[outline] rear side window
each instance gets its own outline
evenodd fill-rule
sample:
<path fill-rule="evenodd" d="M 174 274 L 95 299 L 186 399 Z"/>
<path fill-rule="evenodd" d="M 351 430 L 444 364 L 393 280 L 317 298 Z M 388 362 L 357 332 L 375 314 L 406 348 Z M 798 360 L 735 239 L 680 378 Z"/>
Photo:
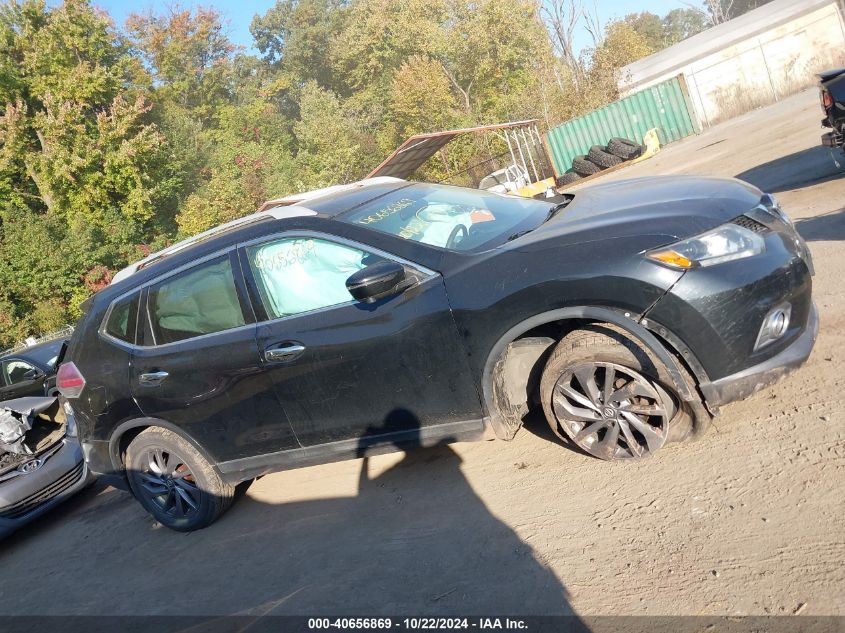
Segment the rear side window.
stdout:
<path fill-rule="evenodd" d="M 136 321 L 138 305 L 138 292 L 116 302 L 109 312 L 107 321 L 105 325 L 105 332 L 111 336 L 125 342 L 131 343 L 135 343 Z"/>
<path fill-rule="evenodd" d="M 155 344 L 159 345 L 217 332 L 245 325 L 245 320 L 238 296 L 230 261 L 227 255 L 200 265 L 185 272 L 174 276 L 150 289 L 148 301 L 148 311 Z"/>

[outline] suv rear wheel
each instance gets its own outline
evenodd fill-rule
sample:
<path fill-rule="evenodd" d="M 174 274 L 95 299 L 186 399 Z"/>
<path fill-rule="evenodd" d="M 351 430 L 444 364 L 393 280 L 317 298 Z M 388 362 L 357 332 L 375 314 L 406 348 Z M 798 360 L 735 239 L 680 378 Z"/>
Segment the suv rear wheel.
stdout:
<path fill-rule="evenodd" d="M 690 419 L 679 399 L 664 387 L 660 379 L 666 373 L 661 364 L 616 328 L 607 324 L 596 324 L 571 332 L 560 341 L 548 361 L 541 380 L 541 397 L 545 415 L 554 432 L 562 438 L 561 432 L 586 453 L 605 460 L 637 459 L 650 455 L 662 447 L 669 438 L 671 428 L 690 425 Z"/>
<path fill-rule="evenodd" d="M 224 483 L 211 465 L 191 444 L 175 433 L 164 428 L 154 427 L 145 430 L 132 440 L 127 449 L 125 463 L 129 482 L 134 495 L 145 509 L 163 525 L 174 530 L 187 532 L 203 528 L 214 522 L 231 505 L 236 487 Z"/>

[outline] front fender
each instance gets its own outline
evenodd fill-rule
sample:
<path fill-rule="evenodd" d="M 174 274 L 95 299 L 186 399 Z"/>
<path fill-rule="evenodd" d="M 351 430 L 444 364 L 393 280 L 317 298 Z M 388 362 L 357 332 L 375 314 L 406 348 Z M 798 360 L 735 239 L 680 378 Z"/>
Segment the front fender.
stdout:
<path fill-rule="evenodd" d="M 531 317 L 510 328 L 491 348 L 485 363 L 482 375 L 482 394 L 485 411 L 490 425 L 499 437 L 506 439 L 512 436 L 512 424 L 508 422 L 496 403 L 494 391 L 494 373 L 497 362 L 509 345 L 523 334 L 539 326 L 551 323 L 569 320 L 582 320 L 609 323 L 617 326 L 655 355 L 665 367 L 675 392 L 695 409 L 701 406 L 698 396 L 693 387 L 685 377 L 685 371 L 679 362 L 649 330 L 636 321 L 637 315 L 611 308 L 598 306 L 575 306 L 548 311 Z"/>

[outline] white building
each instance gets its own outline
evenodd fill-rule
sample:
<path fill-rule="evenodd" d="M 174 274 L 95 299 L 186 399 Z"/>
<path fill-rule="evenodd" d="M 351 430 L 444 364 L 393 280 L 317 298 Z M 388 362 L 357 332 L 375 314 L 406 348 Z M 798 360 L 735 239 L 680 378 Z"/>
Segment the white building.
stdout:
<path fill-rule="evenodd" d="M 777 100 L 815 84 L 817 80 L 815 73 L 825 69 L 845 66 L 845 26 L 839 0 L 775 0 L 761 7 L 624 67 L 619 86 L 623 97 L 681 74 L 686 83 L 693 110 L 701 126 L 707 126 Z"/>

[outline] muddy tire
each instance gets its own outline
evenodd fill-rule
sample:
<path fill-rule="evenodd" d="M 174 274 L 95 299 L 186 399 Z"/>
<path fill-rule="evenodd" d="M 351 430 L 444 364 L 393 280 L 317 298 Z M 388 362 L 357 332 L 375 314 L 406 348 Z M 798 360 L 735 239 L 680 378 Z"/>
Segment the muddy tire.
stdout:
<path fill-rule="evenodd" d="M 621 158 L 606 151 L 604 147 L 600 146 L 594 146 L 590 148 L 587 158 L 589 161 L 603 168 L 611 168 L 624 162 Z"/>
<path fill-rule="evenodd" d="M 623 138 L 612 138 L 608 143 L 607 148 L 607 152 L 624 160 L 630 160 L 639 156 L 643 153 L 644 149 L 642 145 L 633 141 Z"/>
<path fill-rule="evenodd" d="M 545 416 L 555 434 L 574 443 L 582 451 L 604 460 L 640 459 L 651 455 L 678 434 L 671 432 L 674 427 L 686 429 L 691 426 L 691 417 L 679 397 L 666 386 L 669 382 L 667 371 L 657 359 L 624 334 L 622 330 L 609 324 L 593 324 L 567 334 L 557 345 L 548 360 L 541 379 L 540 395 Z"/>
<path fill-rule="evenodd" d="M 572 184 L 580 180 L 581 176 L 573 171 L 570 171 L 565 173 L 561 176 L 557 178 L 555 182 L 556 186 L 560 187 Z"/>
<path fill-rule="evenodd" d="M 230 507 L 235 495 L 235 487 L 223 482 L 216 470 L 190 443 L 172 431 L 154 426 L 143 431 L 129 444 L 124 461 L 130 486 L 134 495 L 145 509 L 161 524 L 173 530 L 187 532 L 204 528 L 212 523 Z"/>
<path fill-rule="evenodd" d="M 581 177 L 586 177 L 600 172 L 601 168 L 596 164 L 591 162 L 583 155 L 577 156 L 573 159 L 572 170 Z"/>

